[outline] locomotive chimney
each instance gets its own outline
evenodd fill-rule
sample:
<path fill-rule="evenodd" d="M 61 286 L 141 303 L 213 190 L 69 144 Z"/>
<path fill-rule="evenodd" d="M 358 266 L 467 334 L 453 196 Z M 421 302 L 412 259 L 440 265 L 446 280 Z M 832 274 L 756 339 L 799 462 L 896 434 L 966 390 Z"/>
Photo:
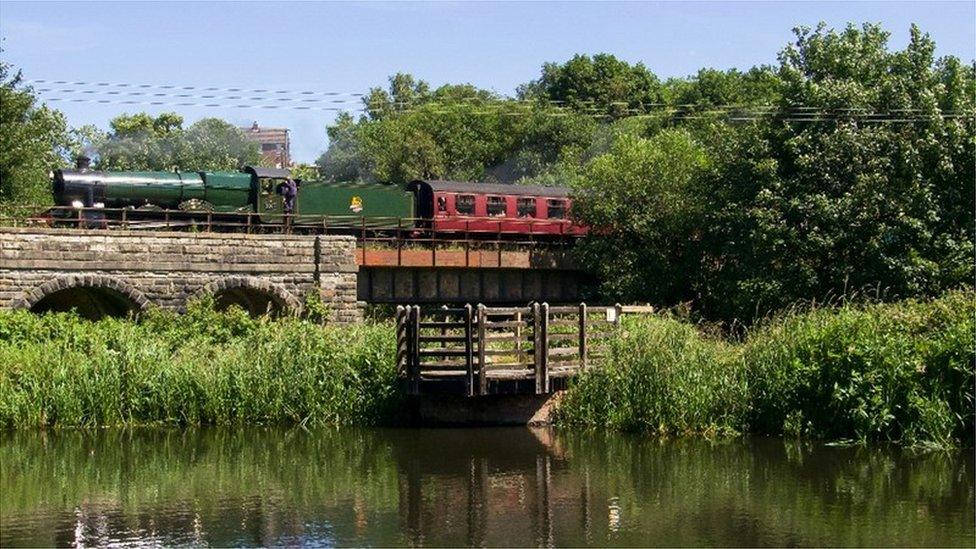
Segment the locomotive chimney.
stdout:
<path fill-rule="evenodd" d="M 81 170 L 89 170 L 91 162 L 91 158 L 81 153 L 76 159 L 76 169 Z"/>

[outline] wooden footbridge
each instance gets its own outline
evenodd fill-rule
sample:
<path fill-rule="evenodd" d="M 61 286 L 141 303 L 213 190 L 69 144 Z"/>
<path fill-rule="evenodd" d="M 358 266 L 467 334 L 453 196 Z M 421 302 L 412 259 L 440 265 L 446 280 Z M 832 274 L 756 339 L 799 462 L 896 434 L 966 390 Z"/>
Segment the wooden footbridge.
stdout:
<path fill-rule="evenodd" d="M 409 395 L 463 395 L 468 397 L 504 394 L 547 394 L 566 387 L 568 379 L 602 359 L 606 355 L 609 338 L 618 330 L 622 313 L 643 312 L 647 307 L 624 307 L 620 305 L 593 307 L 583 303 L 571 306 L 551 306 L 546 303 L 535 303 L 527 307 L 492 307 L 467 305 L 459 308 L 424 308 L 415 305 L 397 307 L 397 365 L 400 378 Z"/>

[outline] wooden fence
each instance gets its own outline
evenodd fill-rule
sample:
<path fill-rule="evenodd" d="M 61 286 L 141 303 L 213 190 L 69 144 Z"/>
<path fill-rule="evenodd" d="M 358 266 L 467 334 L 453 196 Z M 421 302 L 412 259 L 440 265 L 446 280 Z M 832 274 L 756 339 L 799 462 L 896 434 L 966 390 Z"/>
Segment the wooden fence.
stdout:
<path fill-rule="evenodd" d="M 422 308 L 416 305 L 396 307 L 397 365 L 400 378 L 405 381 L 409 394 L 421 394 L 426 386 L 437 384 L 458 387 L 467 397 L 501 392 L 549 393 L 568 378 L 599 361 L 605 354 L 607 341 L 618 327 L 622 314 L 649 311 L 650 307 L 589 306 L 585 304 L 562 306 L 536 303 L 528 307 L 492 307 L 467 305 L 460 308 Z"/>

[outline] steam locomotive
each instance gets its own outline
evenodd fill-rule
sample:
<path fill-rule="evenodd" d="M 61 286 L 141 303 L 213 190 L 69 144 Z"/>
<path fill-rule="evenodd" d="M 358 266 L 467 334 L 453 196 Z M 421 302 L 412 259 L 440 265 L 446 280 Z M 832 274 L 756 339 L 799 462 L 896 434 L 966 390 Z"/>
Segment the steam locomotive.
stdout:
<path fill-rule="evenodd" d="M 268 226 L 287 224 L 297 229 L 414 229 L 437 234 L 492 233 L 500 235 L 579 236 L 586 233 L 586 228 L 573 221 L 569 215 L 572 203 L 568 188 L 430 180 L 415 180 L 406 185 L 363 183 L 335 183 L 320 181 L 297 181 L 297 195 L 289 212 L 282 189 L 290 174 L 288 170 L 246 166 L 239 172 L 199 172 L 93 171 L 85 168 L 56 170 L 51 178 L 56 206 L 52 211 L 55 220 L 110 220 L 125 216 L 129 220 L 144 222 L 179 219 L 194 221 L 204 214 L 209 220 L 240 221 Z"/>

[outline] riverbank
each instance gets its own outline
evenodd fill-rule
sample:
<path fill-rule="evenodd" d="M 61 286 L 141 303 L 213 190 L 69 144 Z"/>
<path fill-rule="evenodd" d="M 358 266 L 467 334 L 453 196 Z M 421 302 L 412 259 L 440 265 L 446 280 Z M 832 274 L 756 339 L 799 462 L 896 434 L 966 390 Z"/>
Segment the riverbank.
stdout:
<path fill-rule="evenodd" d="M 585 372 L 567 394 L 557 412 L 557 420 L 560 424 L 672 435 L 746 433 L 811 437 L 831 440 L 890 441 L 908 445 L 973 446 L 974 382 L 976 353 L 973 292 L 956 290 L 932 301 L 906 301 L 889 304 L 856 305 L 789 312 L 752 329 L 743 340 L 733 343 L 704 333 L 692 325 L 667 316 L 629 318 L 622 333 L 612 343 L 606 367 Z"/>
<path fill-rule="evenodd" d="M 797 311 L 769 320 L 735 343 L 709 334 L 690 323 L 669 316 L 631 317 L 612 343 L 606 366 L 581 376 L 556 410 L 555 421 L 564 426 L 648 432 L 664 435 L 751 433 L 865 441 L 884 440 L 910 445 L 971 446 L 973 442 L 974 320 L 973 291 L 956 291 L 934 300 Z M 24 312 L 0 312 L 0 427 L 25 429 L 58 426 L 245 424 L 363 425 L 396 423 L 405 417 L 405 408 L 396 389 L 393 325 L 377 321 L 354 327 L 330 327 L 299 319 L 252 319 L 241 313 L 220 313 L 198 305 L 182 317 L 152 312 L 137 322 L 109 319 L 91 323 L 63 313 L 39 316 Z"/>
<path fill-rule="evenodd" d="M 49 426 L 94 426 L 152 424 L 372 424 L 389 422 L 398 408 L 395 387 L 395 344 L 392 324 L 380 323 L 334 327 L 294 318 L 252 319 L 241 311 L 220 313 L 200 303 L 183 316 L 154 312 L 143 316 L 138 322 L 114 319 L 89 322 L 67 314 L 34 315 L 26 312 L 0 312 L 0 425 L 4 428 L 37 428 Z"/>

